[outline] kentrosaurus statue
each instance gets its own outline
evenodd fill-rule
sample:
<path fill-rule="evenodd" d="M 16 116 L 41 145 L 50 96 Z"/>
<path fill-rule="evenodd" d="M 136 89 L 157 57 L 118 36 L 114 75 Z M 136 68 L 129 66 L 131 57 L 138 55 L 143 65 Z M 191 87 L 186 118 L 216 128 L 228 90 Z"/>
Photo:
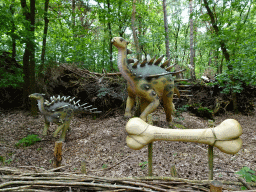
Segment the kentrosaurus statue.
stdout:
<path fill-rule="evenodd" d="M 173 99 L 173 95 L 175 91 L 179 97 L 179 91 L 174 85 L 174 79 L 172 75 L 175 75 L 185 70 L 174 72 L 169 72 L 174 65 L 164 68 L 169 64 L 170 60 L 165 61 L 163 64 L 159 65 L 162 60 L 164 56 L 160 57 L 155 62 L 155 57 L 149 60 L 145 59 L 140 63 L 138 61 L 134 63 L 131 59 L 127 59 L 127 55 L 131 52 L 127 48 L 128 42 L 121 37 L 115 37 L 111 40 L 113 45 L 118 48 L 118 60 L 117 58 L 118 67 L 122 75 L 127 81 L 128 85 L 127 89 L 128 95 L 126 106 L 125 115 L 126 118 L 132 118 L 131 110 L 134 105 L 136 96 L 139 96 L 141 99 L 141 113 L 140 118 L 146 122 L 147 115 L 155 111 L 160 103 L 160 98 L 163 102 L 163 106 L 166 114 L 166 119 L 169 126 L 171 125 L 172 119 L 172 114 L 174 110 Z"/>
<path fill-rule="evenodd" d="M 89 113 L 87 114 L 96 113 L 100 113 L 100 111 L 97 111 L 97 108 L 92 108 L 91 104 L 88 106 L 84 106 L 88 104 L 86 103 L 82 105 L 79 104 L 80 100 L 76 101 L 74 101 L 75 97 L 70 99 L 70 96 L 54 97 L 55 96 L 50 97 L 50 101 L 44 99 L 44 94 L 36 93 L 29 95 L 29 97 L 32 98 L 36 99 L 38 103 L 39 111 L 43 114 L 45 119 L 45 123 L 43 133 L 43 135 L 47 135 L 47 132 L 50 125 L 50 123 L 55 123 L 59 126 L 58 127 L 52 136 L 56 137 L 58 133 L 62 130 L 62 133 L 60 137 L 60 141 L 65 141 L 66 132 L 69 128 L 70 122 L 75 113 Z"/>

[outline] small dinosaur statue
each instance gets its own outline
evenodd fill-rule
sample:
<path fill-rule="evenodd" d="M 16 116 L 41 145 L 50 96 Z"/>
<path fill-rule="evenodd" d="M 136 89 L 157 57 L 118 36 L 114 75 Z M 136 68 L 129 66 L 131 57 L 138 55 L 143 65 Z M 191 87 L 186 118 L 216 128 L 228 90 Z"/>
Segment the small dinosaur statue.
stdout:
<path fill-rule="evenodd" d="M 50 96 L 50 101 L 44 99 L 44 94 L 36 93 L 34 93 L 28 96 L 31 98 L 36 99 L 38 103 L 39 111 L 44 115 L 45 121 L 43 133 L 43 135 L 47 135 L 47 132 L 51 123 L 55 123 L 59 126 L 58 127 L 52 136 L 56 137 L 58 133 L 62 130 L 62 132 L 59 140 L 61 141 L 65 141 L 66 132 L 69 128 L 71 120 L 74 115 L 74 113 L 89 113 L 87 114 L 95 113 L 99 113 L 102 111 L 97 111 L 96 112 L 97 108 L 92 108 L 91 104 L 90 106 L 83 107 L 88 104 L 86 103 L 82 105 L 79 104 L 80 100 L 76 101 L 74 101 L 75 97 L 72 98 L 64 96 L 60 97 L 60 96 L 56 97 L 52 96 L 51 98 Z"/>
<path fill-rule="evenodd" d="M 147 115 L 155 111 L 160 103 L 160 98 L 163 102 L 163 105 L 165 112 L 168 125 L 171 126 L 173 111 L 174 113 L 173 97 L 174 91 L 178 96 L 180 95 L 178 89 L 174 85 L 174 79 L 172 75 L 175 75 L 184 71 L 185 70 L 181 70 L 176 72 L 170 72 L 170 71 L 174 65 L 164 68 L 169 64 L 170 60 L 165 61 L 163 64 L 159 65 L 162 60 L 164 55 L 157 59 L 153 58 L 149 60 L 146 58 L 140 63 L 131 59 L 127 59 L 127 54 L 132 53 L 127 47 L 129 42 L 121 37 L 114 37 L 111 42 L 118 50 L 118 60 L 117 58 L 118 67 L 122 75 L 127 81 L 128 85 L 127 89 L 128 93 L 128 97 L 126 103 L 125 118 L 132 118 L 131 111 L 134 105 L 136 96 L 139 96 L 141 100 L 141 113 L 140 118 L 146 122 Z"/>

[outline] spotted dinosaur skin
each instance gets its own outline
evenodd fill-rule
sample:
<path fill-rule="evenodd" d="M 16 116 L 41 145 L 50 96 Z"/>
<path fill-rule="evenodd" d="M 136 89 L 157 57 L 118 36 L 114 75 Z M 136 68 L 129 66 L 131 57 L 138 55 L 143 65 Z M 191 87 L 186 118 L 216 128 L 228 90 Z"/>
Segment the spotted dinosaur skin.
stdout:
<path fill-rule="evenodd" d="M 51 123 L 54 123 L 58 125 L 57 129 L 56 130 L 53 135 L 55 138 L 62 129 L 62 132 L 59 140 L 61 141 L 65 141 L 65 139 L 66 133 L 69 128 L 71 120 L 75 113 L 100 113 L 100 111 L 95 111 L 98 109 L 96 108 L 92 108 L 92 106 L 91 105 L 84 107 L 87 103 L 86 103 L 82 105 L 79 104 L 80 100 L 76 101 L 74 101 L 75 97 L 70 99 L 70 96 L 67 97 L 63 96 L 54 97 L 54 96 L 50 97 L 50 101 L 44 99 L 44 94 L 36 93 L 29 95 L 29 97 L 37 100 L 38 104 L 39 110 L 44 116 L 45 122 L 44 126 L 43 135 L 47 135 L 47 132 Z"/>
<path fill-rule="evenodd" d="M 134 61 L 130 59 L 127 59 L 127 54 L 130 52 L 127 48 L 128 42 L 121 37 L 115 37 L 112 39 L 112 43 L 118 50 L 118 67 L 122 75 L 127 81 L 128 85 L 127 89 L 128 93 L 128 96 L 126 104 L 125 117 L 130 118 L 132 117 L 131 110 L 134 105 L 136 96 L 139 96 L 141 100 L 141 113 L 140 118 L 146 122 L 147 115 L 151 113 L 156 110 L 162 99 L 165 112 L 168 125 L 171 125 L 172 120 L 172 116 L 174 109 L 173 100 L 173 96 L 174 92 L 179 95 L 178 89 L 174 87 L 174 79 L 172 75 L 174 75 L 180 72 L 169 72 L 173 66 L 165 68 L 169 63 L 169 60 L 168 60 L 159 66 L 164 56 L 161 57 L 156 60 L 155 61 L 155 57 L 149 60 L 145 59 L 141 63 L 137 62 L 133 63 Z"/>

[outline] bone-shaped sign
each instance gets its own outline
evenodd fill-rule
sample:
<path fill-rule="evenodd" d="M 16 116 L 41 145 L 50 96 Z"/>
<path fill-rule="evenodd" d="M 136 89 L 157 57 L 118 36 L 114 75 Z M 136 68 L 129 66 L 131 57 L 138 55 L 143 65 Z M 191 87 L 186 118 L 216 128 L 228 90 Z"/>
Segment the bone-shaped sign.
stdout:
<path fill-rule="evenodd" d="M 214 128 L 194 129 L 166 129 L 150 125 L 145 122 L 139 118 L 132 118 L 127 122 L 126 126 L 126 130 L 128 134 L 127 139 L 126 137 L 126 142 L 129 147 L 133 149 L 138 150 L 142 148 L 146 145 L 154 141 L 164 140 L 167 141 L 174 141 L 193 142 L 206 144 L 214 146 L 220 149 L 223 153 L 234 154 L 238 152 L 242 146 L 242 139 L 239 137 L 242 133 L 242 129 L 240 125 L 236 120 L 232 119 L 228 119 L 222 122 L 221 124 Z"/>

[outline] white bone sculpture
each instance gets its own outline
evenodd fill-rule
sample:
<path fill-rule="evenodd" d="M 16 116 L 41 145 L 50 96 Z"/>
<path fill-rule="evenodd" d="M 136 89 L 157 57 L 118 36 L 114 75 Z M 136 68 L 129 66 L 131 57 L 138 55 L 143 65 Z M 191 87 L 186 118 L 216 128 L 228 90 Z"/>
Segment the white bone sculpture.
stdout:
<path fill-rule="evenodd" d="M 174 141 L 193 142 L 206 144 L 214 146 L 220 149 L 223 153 L 234 154 L 238 152 L 242 146 L 242 139 L 239 137 L 242 133 L 242 129 L 240 125 L 236 120 L 232 119 L 228 119 L 222 122 L 221 124 L 214 128 L 196 129 L 166 129 L 150 125 L 145 122 L 141 119 L 136 117 L 129 120 L 126 125 L 126 130 L 128 134 L 127 139 L 126 137 L 126 142 L 129 147 L 133 149 L 138 150 L 142 148 L 146 145 L 154 141 L 164 140 L 167 141 Z"/>

